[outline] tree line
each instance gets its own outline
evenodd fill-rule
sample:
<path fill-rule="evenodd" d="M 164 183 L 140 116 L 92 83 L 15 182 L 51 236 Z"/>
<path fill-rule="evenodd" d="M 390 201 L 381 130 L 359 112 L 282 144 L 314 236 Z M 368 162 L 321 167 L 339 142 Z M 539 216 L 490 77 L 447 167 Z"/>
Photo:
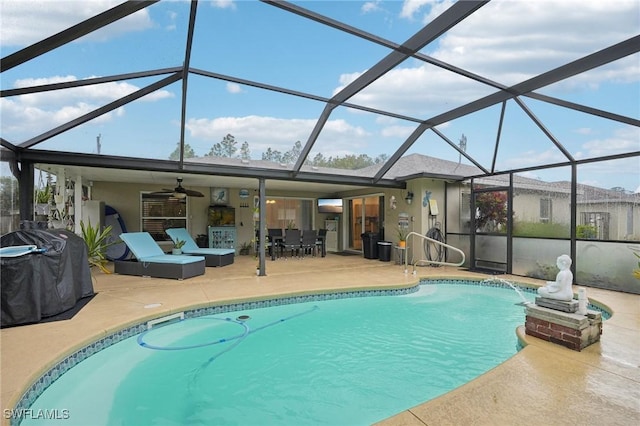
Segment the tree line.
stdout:
<path fill-rule="evenodd" d="M 385 162 L 389 156 L 385 154 L 381 154 L 374 158 L 365 154 L 325 157 L 323 154 L 319 153 L 312 158 L 307 158 L 304 163 L 305 165 L 321 167 L 345 169 L 350 169 L 354 170 Z M 237 158 L 251 160 L 251 152 L 248 142 L 243 142 L 238 149 L 238 143 L 233 135 L 227 134 L 221 141 L 213 145 L 209 151 L 205 156 L 218 157 Z M 302 142 L 296 141 L 290 150 L 283 152 L 275 150 L 270 147 L 261 155 L 261 160 L 270 161 L 285 164 L 292 164 L 296 162 L 302 151 Z M 185 144 L 184 149 L 184 159 L 198 157 L 192 148 L 189 144 Z M 178 161 L 180 153 L 180 143 L 178 142 L 175 150 L 170 154 L 169 159 Z"/>

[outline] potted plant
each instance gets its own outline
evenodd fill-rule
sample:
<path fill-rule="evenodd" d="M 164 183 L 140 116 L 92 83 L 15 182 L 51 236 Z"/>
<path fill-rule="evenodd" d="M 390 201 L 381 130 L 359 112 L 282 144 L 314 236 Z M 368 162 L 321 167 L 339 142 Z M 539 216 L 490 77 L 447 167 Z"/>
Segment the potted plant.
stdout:
<path fill-rule="evenodd" d="M 172 254 L 177 255 L 183 254 L 182 253 L 182 248 L 186 242 L 187 241 L 183 240 L 177 239 L 174 244 L 174 248 L 172 250 Z"/>
<path fill-rule="evenodd" d="M 49 214 L 50 210 L 49 201 L 52 193 L 51 188 L 48 184 L 43 188 L 37 189 L 35 192 L 35 214 L 38 215 L 45 216 Z"/>
<path fill-rule="evenodd" d="M 243 243 L 242 243 L 239 250 L 239 254 L 242 255 L 248 255 L 250 251 L 251 245 L 250 243 L 245 242 Z"/>
<path fill-rule="evenodd" d="M 108 274 L 112 273 L 105 266 L 107 262 L 106 255 L 106 249 L 116 242 L 108 242 L 112 228 L 112 225 L 106 226 L 102 231 L 97 224 L 96 227 L 92 227 L 90 221 L 86 226 L 82 220 L 80 224 L 82 236 L 87 246 L 88 252 L 88 260 L 91 267 L 96 266 L 103 272 Z"/>
<path fill-rule="evenodd" d="M 398 246 L 401 247 L 406 247 L 406 240 L 408 232 L 409 231 L 405 228 L 400 226 L 397 228 L 398 242 Z"/>

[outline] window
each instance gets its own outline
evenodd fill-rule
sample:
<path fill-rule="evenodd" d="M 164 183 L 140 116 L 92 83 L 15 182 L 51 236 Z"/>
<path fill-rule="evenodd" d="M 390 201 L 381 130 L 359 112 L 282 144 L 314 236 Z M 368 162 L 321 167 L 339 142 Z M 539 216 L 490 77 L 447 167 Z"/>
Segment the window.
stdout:
<path fill-rule="evenodd" d="M 551 223 L 552 217 L 552 200 L 549 198 L 540 198 L 540 223 Z"/>
<path fill-rule="evenodd" d="M 471 193 L 467 192 L 460 192 L 460 206 L 458 214 L 459 214 L 459 232 L 466 233 L 470 232 L 471 203 Z"/>
<path fill-rule="evenodd" d="M 609 222 L 610 216 L 608 212 L 583 212 L 581 215 L 581 223 L 578 227 L 577 232 L 577 238 L 586 239 L 594 239 L 605 240 L 609 239 Z"/>
<path fill-rule="evenodd" d="M 288 228 L 309 229 L 313 229 L 313 200 L 288 198 L 267 197 L 266 204 L 266 212 L 267 228 L 275 228 L 284 229 Z"/>
<path fill-rule="evenodd" d="M 150 234 L 155 241 L 167 241 L 171 239 L 166 235 L 165 230 L 169 228 L 187 228 L 187 206 L 186 199 L 180 199 L 172 198 L 170 194 L 159 194 L 141 193 L 141 230 Z"/>

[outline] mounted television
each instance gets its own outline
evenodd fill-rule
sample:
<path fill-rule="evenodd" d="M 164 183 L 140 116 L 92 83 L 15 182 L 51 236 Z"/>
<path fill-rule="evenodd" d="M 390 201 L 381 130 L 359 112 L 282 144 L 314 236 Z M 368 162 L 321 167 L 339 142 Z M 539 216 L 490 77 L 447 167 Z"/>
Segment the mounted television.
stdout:
<path fill-rule="evenodd" d="M 325 213 L 334 214 L 343 212 L 343 203 L 342 199 L 336 198 L 318 198 L 318 213 Z"/>

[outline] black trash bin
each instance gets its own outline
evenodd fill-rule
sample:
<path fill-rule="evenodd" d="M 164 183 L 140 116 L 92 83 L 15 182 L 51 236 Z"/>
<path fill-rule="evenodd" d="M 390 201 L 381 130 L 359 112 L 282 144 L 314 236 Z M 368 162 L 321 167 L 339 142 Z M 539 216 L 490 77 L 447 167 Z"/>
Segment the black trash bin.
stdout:
<path fill-rule="evenodd" d="M 363 244 L 363 248 L 364 258 L 371 259 L 378 259 L 378 244 L 379 238 L 378 233 L 368 232 L 361 234 Z"/>
<path fill-rule="evenodd" d="M 385 241 L 381 241 L 377 243 L 378 245 L 378 250 L 379 260 L 382 261 L 389 262 L 391 259 L 391 253 L 392 243 L 390 242 Z"/>

